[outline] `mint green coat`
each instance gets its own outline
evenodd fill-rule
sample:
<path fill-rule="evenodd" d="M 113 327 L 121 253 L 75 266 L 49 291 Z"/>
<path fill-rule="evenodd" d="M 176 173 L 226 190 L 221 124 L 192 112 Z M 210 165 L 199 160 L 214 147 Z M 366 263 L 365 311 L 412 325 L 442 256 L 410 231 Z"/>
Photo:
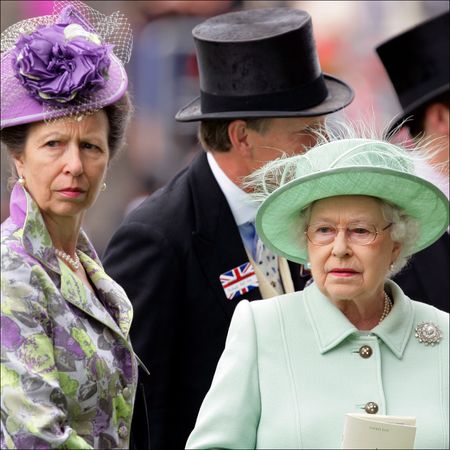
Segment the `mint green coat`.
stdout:
<path fill-rule="evenodd" d="M 386 319 L 369 332 L 358 331 L 336 307 L 312 284 L 303 291 L 255 302 L 241 301 L 236 309 L 230 328 L 224 352 L 219 362 L 211 388 L 204 400 L 195 427 L 187 443 L 187 449 L 224 448 L 231 449 L 258 448 L 263 449 L 340 448 L 345 414 L 349 412 L 364 412 L 364 406 L 369 402 L 376 402 L 379 414 L 414 416 L 417 418 L 416 448 L 449 449 L 449 339 L 449 315 L 431 306 L 410 300 L 395 283 L 388 281 L 386 288 L 390 291 L 395 304 Z M 419 342 L 415 337 L 415 327 L 421 321 L 429 321 L 439 326 L 444 336 L 439 344 L 432 347 Z M 370 346 L 373 352 L 367 359 L 360 356 L 359 349 L 364 345 Z"/>

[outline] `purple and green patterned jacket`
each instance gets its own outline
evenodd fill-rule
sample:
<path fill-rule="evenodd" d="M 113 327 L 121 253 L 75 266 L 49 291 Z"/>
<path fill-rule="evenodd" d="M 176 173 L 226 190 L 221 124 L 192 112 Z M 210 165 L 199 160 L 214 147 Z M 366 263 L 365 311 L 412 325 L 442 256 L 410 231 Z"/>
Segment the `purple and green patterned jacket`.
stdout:
<path fill-rule="evenodd" d="M 1 226 L 1 414 L 0 447 L 8 449 L 93 449 L 128 448 L 129 434 L 137 381 L 137 364 L 128 335 L 132 319 L 132 307 L 123 289 L 105 274 L 97 254 L 82 230 L 77 247 L 80 259 L 96 291 L 96 297 L 70 269 L 57 258 L 49 235 L 38 207 L 23 187 L 16 183 L 11 196 L 10 216 Z"/>

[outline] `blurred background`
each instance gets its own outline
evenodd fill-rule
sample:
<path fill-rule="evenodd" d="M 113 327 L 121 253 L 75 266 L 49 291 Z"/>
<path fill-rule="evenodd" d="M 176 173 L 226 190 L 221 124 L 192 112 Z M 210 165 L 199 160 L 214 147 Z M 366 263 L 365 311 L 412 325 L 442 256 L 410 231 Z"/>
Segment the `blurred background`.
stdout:
<path fill-rule="evenodd" d="M 132 25 L 134 36 L 134 48 L 131 61 L 127 67 L 130 80 L 130 90 L 136 110 L 129 130 L 127 146 L 111 165 L 107 179 L 107 190 L 103 192 L 86 217 L 84 228 L 101 256 L 113 233 L 128 212 L 138 205 L 140 201 L 165 183 L 187 164 L 200 149 L 196 136 L 197 123 L 175 123 L 174 114 L 183 106 L 198 95 L 199 87 L 194 45 L 191 33 L 193 27 L 208 17 L 231 11 L 279 6 L 287 6 L 306 10 L 312 17 L 314 33 L 323 71 L 342 78 L 355 89 L 355 100 L 345 111 L 345 116 L 351 119 L 369 119 L 380 128 L 387 124 L 400 110 L 394 91 L 374 50 L 382 42 L 429 18 L 449 10 L 448 0 L 438 1 L 249 1 L 242 0 L 128 1 L 85 1 L 89 5 L 107 15 L 118 10 L 126 14 Z M 51 13 L 53 1 L 9 1 L 1 0 L 1 31 L 21 19 Z M 6 183 L 10 175 L 6 151 L 1 151 L 1 222 L 9 215 L 9 193 Z M 341 111 L 334 116 L 343 116 Z"/>

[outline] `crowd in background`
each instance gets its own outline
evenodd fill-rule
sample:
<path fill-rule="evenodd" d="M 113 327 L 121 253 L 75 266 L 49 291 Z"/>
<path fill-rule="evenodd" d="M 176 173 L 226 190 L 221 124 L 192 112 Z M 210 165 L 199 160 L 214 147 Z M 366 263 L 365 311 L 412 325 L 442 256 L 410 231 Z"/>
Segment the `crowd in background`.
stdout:
<path fill-rule="evenodd" d="M 392 87 L 374 49 L 381 42 L 428 18 L 448 10 L 448 1 L 259 1 L 222 0 L 218 1 L 89 1 L 85 3 L 107 14 L 121 9 L 131 19 L 134 35 L 133 55 L 129 67 L 131 91 L 136 111 L 129 131 L 128 146 L 114 162 L 107 180 L 108 187 L 86 219 L 84 228 L 101 255 L 111 236 L 124 217 L 146 195 L 161 186 L 179 170 L 185 166 L 200 149 L 197 140 L 195 123 L 177 123 L 174 119 L 175 112 L 198 93 L 198 75 L 193 41 L 191 35 L 192 28 L 207 17 L 229 11 L 274 6 L 298 7 L 309 12 L 312 17 L 315 37 L 323 71 L 332 73 L 348 82 L 355 89 L 355 100 L 344 112 L 351 120 L 370 116 L 380 128 L 391 120 L 400 109 Z M 22 18 L 51 13 L 52 1 L 1 1 L 1 31 Z M 6 155 L 1 152 L 1 222 L 8 216 L 9 193 L 7 186 L 9 171 Z"/>

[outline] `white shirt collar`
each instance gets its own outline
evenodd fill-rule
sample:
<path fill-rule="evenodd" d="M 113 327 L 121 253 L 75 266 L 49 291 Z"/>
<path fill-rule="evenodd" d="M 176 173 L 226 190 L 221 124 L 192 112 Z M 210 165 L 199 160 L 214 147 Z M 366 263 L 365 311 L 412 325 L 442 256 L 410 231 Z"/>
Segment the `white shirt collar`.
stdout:
<path fill-rule="evenodd" d="M 239 187 L 232 181 L 228 177 L 220 167 L 211 152 L 207 152 L 207 159 L 212 172 L 224 195 L 229 205 L 235 221 L 238 226 L 246 222 L 253 221 L 255 220 L 258 207 L 257 203 L 251 199 L 250 195 Z"/>

